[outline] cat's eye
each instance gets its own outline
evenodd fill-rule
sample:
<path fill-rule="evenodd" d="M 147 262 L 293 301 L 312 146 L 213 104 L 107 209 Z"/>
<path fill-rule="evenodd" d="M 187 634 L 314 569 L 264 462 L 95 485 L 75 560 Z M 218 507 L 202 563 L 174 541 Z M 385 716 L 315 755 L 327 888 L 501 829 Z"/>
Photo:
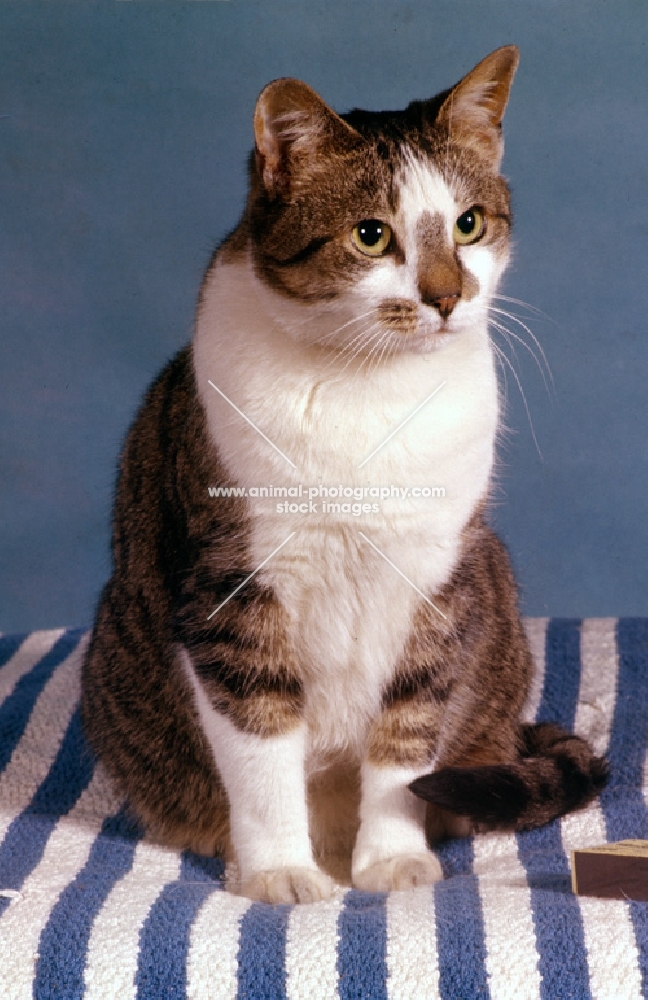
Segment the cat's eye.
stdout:
<path fill-rule="evenodd" d="M 485 228 L 485 220 L 483 211 L 478 206 L 473 206 L 459 216 L 455 223 L 453 235 L 455 242 L 460 245 L 467 245 L 475 242 L 480 239 L 484 232 Z"/>
<path fill-rule="evenodd" d="M 377 257 L 385 253 L 390 246 L 392 234 L 391 229 L 386 223 L 376 219 L 368 219 L 360 222 L 353 229 L 351 234 L 353 242 L 358 250 L 366 255 Z"/>

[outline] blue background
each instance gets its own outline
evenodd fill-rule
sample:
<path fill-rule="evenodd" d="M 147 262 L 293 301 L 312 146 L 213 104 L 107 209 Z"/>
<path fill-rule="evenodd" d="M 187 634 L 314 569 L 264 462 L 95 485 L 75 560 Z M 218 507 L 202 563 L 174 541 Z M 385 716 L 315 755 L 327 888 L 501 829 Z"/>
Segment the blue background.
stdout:
<path fill-rule="evenodd" d="M 526 396 L 530 420 L 514 377 L 508 372 L 508 414 L 492 517 L 511 549 L 526 614 L 573 615 L 648 615 L 646 389 L 648 346 L 646 323 L 648 224 L 648 9 L 636 0 L 578 3 L 439 0 L 217 0 L 210 2 L 70 4 L 3 2 L 0 6 L 0 216 L 0 576 L 0 630 L 90 623 L 99 589 L 109 573 L 108 531 L 115 466 L 124 434 L 146 386 L 168 357 L 190 337 L 196 293 L 213 246 L 236 223 L 244 201 L 246 156 L 252 142 L 251 117 L 257 93 L 268 80 L 284 74 L 304 78 L 336 109 L 400 107 L 452 85 L 491 49 L 513 41 L 521 47 L 521 62 L 505 122 L 505 167 L 514 195 L 516 252 L 502 291 L 542 311 L 514 308 L 544 346 L 556 387 L 548 392 L 532 356 L 519 344 L 508 352 Z"/>

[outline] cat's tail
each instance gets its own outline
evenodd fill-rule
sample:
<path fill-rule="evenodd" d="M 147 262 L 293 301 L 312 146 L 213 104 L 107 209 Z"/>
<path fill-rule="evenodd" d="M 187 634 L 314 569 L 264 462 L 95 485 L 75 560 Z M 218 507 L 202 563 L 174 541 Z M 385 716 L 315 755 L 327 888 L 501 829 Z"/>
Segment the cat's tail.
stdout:
<path fill-rule="evenodd" d="M 586 741 L 569 733 L 555 723 L 521 725 L 521 751 L 519 759 L 511 764 L 465 767 L 447 767 L 414 780 L 408 787 L 418 796 L 456 815 L 470 819 L 477 828 L 519 830 L 534 828 L 589 803 L 603 790 L 609 774 L 608 764 L 604 758 L 595 756 Z"/>

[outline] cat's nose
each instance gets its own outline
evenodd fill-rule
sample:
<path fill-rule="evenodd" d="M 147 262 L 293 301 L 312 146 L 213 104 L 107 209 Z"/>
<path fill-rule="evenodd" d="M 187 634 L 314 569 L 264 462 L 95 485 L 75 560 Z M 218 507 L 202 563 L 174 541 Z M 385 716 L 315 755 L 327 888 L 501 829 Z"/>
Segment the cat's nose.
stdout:
<path fill-rule="evenodd" d="M 419 292 L 423 303 L 436 309 L 444 321 L 450 316 L 462 295 L 462 276 L 458 262 L 448 252 L 438 252 L 430 258 L 430 254 L 421 256 L 418 280 Z"/>
<path fill-rule="evenodd" d="M 451 314 L 460 298 L 460 293 L 454 293 L 446 295 L 440 295 L 435 297 L 428 303 L 437 309 L 443 320 L 447 319 Z"/>

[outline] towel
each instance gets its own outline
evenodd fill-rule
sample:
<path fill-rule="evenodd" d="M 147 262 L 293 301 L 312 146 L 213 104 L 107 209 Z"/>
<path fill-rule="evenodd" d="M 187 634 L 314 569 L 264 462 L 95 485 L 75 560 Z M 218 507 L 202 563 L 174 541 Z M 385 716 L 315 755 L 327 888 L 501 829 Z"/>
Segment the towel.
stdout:
<path fill-rule="evenodd" d="M 343 889 L 328 903 L 272 907 L 226 893 L 221 860 L 166 848 L 148 839 L 131 819 L 84 740 L 79 709 L 79 674 L 88 631 L 66 629 L 0 636 L 0 1000 L 91 998 L 95 1000 L 226 1000 L 329 1000 L 468 1000 L 491 997 L 495 1000 L 634 1000 L 648 996 L 648 903 L 575 897 L 570 888 L 570 851 L 627 838 L 647 838 L 648 619 L 532 619 L 525 623 L 537 667 L 524 718 L 557 722 L 589 739 L 597 753 L 608 755 L 612 770 L 610 783 L 597 803 L 540 829 L 522 834 L 486 834 L 436 847 L 445 878 L 434 886 L 381 895 Z"/>

